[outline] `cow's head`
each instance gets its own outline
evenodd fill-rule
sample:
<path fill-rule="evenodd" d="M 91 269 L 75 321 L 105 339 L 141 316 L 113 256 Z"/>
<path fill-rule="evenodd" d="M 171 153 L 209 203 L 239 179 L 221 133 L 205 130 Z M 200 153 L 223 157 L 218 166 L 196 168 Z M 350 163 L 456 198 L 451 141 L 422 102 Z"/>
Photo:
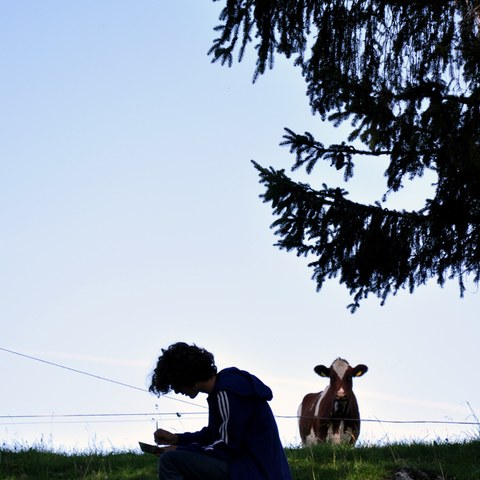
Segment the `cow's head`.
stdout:
<path fill-rule="evenodd" d="M 341 358 L 337 358 L 329 368 L 323 365 L 318 365 L 313 369 L 317 374 L 323 377 L 330 378 L 329 393 L 333 402 L 332 409 L 332 414 L 336 417 L 343 417 L 348 407 L 348 403 L 353 394 L 353 377 L 359 377 L 365 374 L 369 368 L 366 365 L 360 364 L 352 368 L 347 361 Z"/>

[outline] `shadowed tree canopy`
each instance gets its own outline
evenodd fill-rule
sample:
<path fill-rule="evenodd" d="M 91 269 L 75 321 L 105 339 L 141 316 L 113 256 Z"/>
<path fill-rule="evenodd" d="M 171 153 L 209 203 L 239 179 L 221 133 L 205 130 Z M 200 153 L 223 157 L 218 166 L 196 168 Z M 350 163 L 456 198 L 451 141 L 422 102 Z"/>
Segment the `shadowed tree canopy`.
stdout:
<path fill-rule="evenodd" d="M 265 189 L 262 200 L 271 203 L 276 219 L 272 225 L 278 238 L 277 247 L 308 257 L 318 291 L 326 279 L 337 277 L 348 289 L 353 300 L 349 308 L 353 313 L 369 294 L 378 295 L 383 305 L 388 296 L 406 287 L 410 292 L 434 277 L 441 286 L 448 279 L 457 279 L 462 297 L 467 274 L 477 285 L 480 279 L 480 1 L 456 0 L 389 0 L 219 0 L 225 4 L 210 52 L 214 60 L 230 66 L 235 56 L 240 62 L 247 48 L 256 48 L 254 80 L 274 66 L 275 56 L 282 55 L 292 59 L 303 75 L 312 112 L 337 126 L 346 121 L 350 124 L 350 134 L 339 144 L 326 145 L 309 133 L 296 133 L 286 127 L 282 143 L 293 153 L 292 170 L 303 169 L 311 175 L 318 162 L 327 162 L 334 168 L 342 171 L 346 182 L 354 176 L 356 166 L 369 158 L 387 158 L 386 190 L 381 202 L 368 205 L 350 201 L 345 190 L 325 185 L 319 190 L 290 178 L 284 171 L 254 163 Z M 417 211 L 393 210 L 382 207 L 389 195 L 401 189 L 405 181 L 422 176 L 428 168 L 435 173 L 434 195 Z"/>

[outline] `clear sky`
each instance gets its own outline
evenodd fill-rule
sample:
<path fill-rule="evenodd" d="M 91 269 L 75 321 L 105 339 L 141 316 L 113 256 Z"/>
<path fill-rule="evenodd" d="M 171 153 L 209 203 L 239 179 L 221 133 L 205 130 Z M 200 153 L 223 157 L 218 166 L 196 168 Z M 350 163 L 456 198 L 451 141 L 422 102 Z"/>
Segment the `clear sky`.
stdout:
<path fill-rule="evenodd" d="M 186 0 L 71 0 L 0 0 L 0 315 L 1 323 L 0 346 L 0 444 L 27 445 L 39 443 L 59 449 L 136 448 L 138 440 L 150 441 L 156 425 L 178 432 L 198 429 L 206 423 L 205 396 L 188 403 L 173 394 L 159 399 L 146 392 L 149 376 L 162 347 L 177 341 L 193 342 L 214 352 L 219 368 L 235 365 L 253 372 L 274 390 L 273 408 L 284 445 L 299 445 L 295 412 L 305 393 L 322 390 L 327 382 L 312 371 L 316 364 L 330 365 L 339 355 L 353 364 L 365 363 L 370 371 L 354 382 L 363 421 L 360 440 L 367 443 L 400 440 L 461 440 L 478 434 L 478 426 L 446 422 L 473 422 L 480 413 L 478 290 L 470 280 L 463 300 L 454 281 L 442 289 L 433 282 L 411 295 L 404 291 L 381 306 L 377 298 L 369 298 L 353 316 L 346 308 L 351 298 L 334 279 L 317 294 L 306 260 L 274 248 L 271 208 L 259 199 L 262 189 L 250 160 L 288 170 L 293 160 L 286 148 L 279 146 L 285 126 L 300 132 L 307 130 L 328 145 L 344 138 L 346 130 L 337 130 L 311 116 L 300 72 L 279 58 L 274 69 L 252 85 L 253 55 L 229 69 L 209 62 L 208 52 L 222 2 Z M 323 182 L 347 188 L 354 200 L 372 202 L 381 198 L 385 181 L 379 160 L 363 161 L 353 182 L 343 186 L 337 172 L 319 168 L 308 181 L 315 187 Z M 410 185 L 388 205 L 409 208 L 421 206 L 432 178 Z"/>

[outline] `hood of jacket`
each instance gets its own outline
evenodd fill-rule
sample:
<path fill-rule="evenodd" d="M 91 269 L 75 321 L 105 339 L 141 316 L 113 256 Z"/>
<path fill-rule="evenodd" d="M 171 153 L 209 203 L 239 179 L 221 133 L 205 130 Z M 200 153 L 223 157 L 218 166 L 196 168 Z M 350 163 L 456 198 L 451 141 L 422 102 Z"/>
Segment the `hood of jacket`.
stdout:
<path fill-rule="evenodd" d="M 246 371 L 233 367 L 229 367 L 218 372 L 214 389 L 214 391 L 222 391 L 220 390 L 230 391 L 240 396 L 255 397 L 263 400 L 270 401 L 273 397 L 272 390 L 259 379 L 255 376 Z"/>

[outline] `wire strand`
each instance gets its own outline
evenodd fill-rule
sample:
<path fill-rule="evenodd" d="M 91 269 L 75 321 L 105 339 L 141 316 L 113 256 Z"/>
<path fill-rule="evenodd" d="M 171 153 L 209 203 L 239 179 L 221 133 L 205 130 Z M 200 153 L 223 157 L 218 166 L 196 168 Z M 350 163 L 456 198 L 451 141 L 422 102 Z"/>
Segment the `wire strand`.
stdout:
<path fill-rule="evenodd" d="M 105 381 L 116 384 L 126 387 L 144 392 L 148 391 L 145 389 L 128 384 L 101 376 L 76 369 L 59 364 L 36 357 L 0 347 L 0 350 L 22 357 L 43 363 L 60 368 L 84 375 Z"/>
<path fill-rule="evenodd" d="M 186 415 L 203 415 L 207 412 L 170 412 L 166 413 L 156 412 L 151 413 L 104 413 L 82 414 L 49 414 L 27 415 L 0 415 L 0 419 L 33 419 L 48 418 L 52 419 L 61 418 L 89 418 L 102 417 L 155 416 L 175 415 L 179 417 Z M 80 370 L 49 361 L 2 347 L 0 347 L 0 350 L 12 354 L 25 358 L 43 363 L 70 371 L 140 391 L 144 392 L 148 392 L 147 390 L 122 382 L 110 379 L 105 377 Z M 418 420 L 392 420 L 370 419 L 360 419 L 361 422 L 370 422 L 394 424 L 433 424 L 468 425 L 479 425 L 478 421 L 473 422 L 463 421 Z M 166 395 L 162 396 L 176 401 L 207 409 L 205 406 Z M 296 419 L 300 418 L 299 416 L 275 415 L 276 418 L 289 419 Z M 15 423 L 2 423 L 2 425 L 15 425 Z M 327 421 L 333 419 L 323 419 Z M 62 424 L 67 422 L 58 422 Z"/>
<path fill-rule="evenodd" d="M 94 374 L 70 367 L 29 355 L 15 351 L 2 347 L 0 347 L 0 351 L 2 351 L 32 360 L 63 369 L 94 378 L 129 388 L 148 393 L 148 390 L 122 382 L 114 380 L 98 375 Z M 202 408 L 208 408 L 203 405 L 173 397 L 168 395 L 163 395 L 164 398 L 168 398 L 175 401 L 191 405 Z"/>
<path fill-rule="evenodd" d="M 0 415 L 0 419 L 43 419 L 48 418 L 52 419 L 73 418 L 87 418 L 110 417 L 124 417 L 147 416 L 154 418 L 158 416 L 174 416 L 178 417 L 198 415 L 204 416 L 208 412 L 148 412 L 144 413 L 100 413 L 78 414 L 43 414 L 21 415 Z M 434 424 L 457 425 L 479 425 L 479 422 L 473 421 L 424 420 L 395 420 L 373 419 L 358 419 L 362 422 L 396 424 Z M 312 418 L 314 417 L 304 417 L 281 415 L 275 415 L 276 418 L 287 419 Z M 336 420 L 333 418 L 323 418 L 320 420 Z M 15 424 L 13 423 L 3 423 L 6 424 Z"/>

